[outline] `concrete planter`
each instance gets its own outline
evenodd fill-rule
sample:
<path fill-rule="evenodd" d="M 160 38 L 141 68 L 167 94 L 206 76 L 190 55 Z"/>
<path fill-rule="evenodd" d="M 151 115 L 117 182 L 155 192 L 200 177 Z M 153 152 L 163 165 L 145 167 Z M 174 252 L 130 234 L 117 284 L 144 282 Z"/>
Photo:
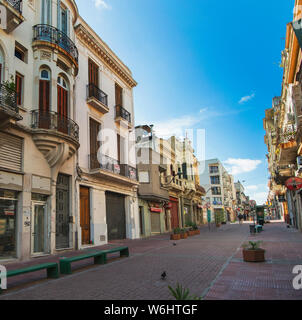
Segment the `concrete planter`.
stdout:
<path fill-rule="evenodd" d="M 180 240 L 181 239 L 181 235 L 179 234 L 171 234 L 170 239 L 171 240 Z"/>
<path fill-rule="evenodd" d="M 193 236 L 196 235 L 195 232 L 196 231 L 188 231 L 189 235 L 189 236 Z"/>
<path fill-rule="evenodd" d="M 200 235 L 200 230 L 195 230 L 194 233 L 195 231 L 195 235 Z"/>
<path fill-rule="evenodd" d="M 243 260 L 247 262 L 264 262 L 265 260 L 265 250 L 263 249 L 250 250 L 248 249 L 243 249 Z"/>

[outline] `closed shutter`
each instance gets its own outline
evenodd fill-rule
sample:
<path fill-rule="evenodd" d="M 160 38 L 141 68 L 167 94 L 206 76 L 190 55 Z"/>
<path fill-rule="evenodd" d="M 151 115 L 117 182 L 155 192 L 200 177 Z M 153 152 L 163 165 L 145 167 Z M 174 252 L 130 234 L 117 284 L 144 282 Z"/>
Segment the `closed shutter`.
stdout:
<path fill-rule="evenodd" d="M 0 85 L 2 82 L 2 65 L 0 62 Z"/>
<path fill-rule="evenodd" d="M 2 132 L 0 132 L 0 168 L 4 168 L 13 170 L 18 171 L 22 171 L 22 149 L 23 139 L 18 137 L 13 136 Z"/>
<path fill-rule="evenodd" d="M 118 106 L 122 106 L 123 101 L 122 100 L 122 88 L 117 84 L 115 84 L 115 95 L 116 105 Z"/>
<path fill-rule="evenodd" d="M 16 75 L 16 85 L 17 101 L 17 105 L 21 105 L 22 103 L 22 98 L 23 82 L 23 77 L 17 74 Z"/>
<path fill-rule="evenodd" d="M 39 90 L 39 109 L 40 113 L 48 113 L 49 111 L 49 95 L 50 85 L 49 81 L 41 80 L 40 79 Z"/>
<path fill-rule="evenodd" d="M 90 154 L 93 156 L 97 156 L 97 153 L 100 147 L 100 141 L 98 141 L 98 136 L 100 129 L 100 124 L 96 121 L 91 118 L 90 119 Z"/>
<path fill-rule="evenodd" d="M 89 58 L 89 84 L 92 84 L 98 87 L 98 77 L 99 69 L 97 65 L 91 60 Z"/>

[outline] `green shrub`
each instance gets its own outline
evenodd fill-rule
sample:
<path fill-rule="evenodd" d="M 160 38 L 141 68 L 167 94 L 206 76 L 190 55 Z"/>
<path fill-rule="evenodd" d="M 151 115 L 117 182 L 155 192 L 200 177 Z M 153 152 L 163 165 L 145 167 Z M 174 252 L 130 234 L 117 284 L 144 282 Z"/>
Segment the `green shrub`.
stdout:
<path fill-rule="evenodd" d="M 168 286 L 169 289 L 171 293 L 176 300 L 202 300 L 202 298 L 201 297 L 193 296 L 188 295 L 190 294 L 189 289 L 186 289 L 182 287 L 179 283 L 177 283 L 177 287 L 174 289 L 170 286 Z"/>

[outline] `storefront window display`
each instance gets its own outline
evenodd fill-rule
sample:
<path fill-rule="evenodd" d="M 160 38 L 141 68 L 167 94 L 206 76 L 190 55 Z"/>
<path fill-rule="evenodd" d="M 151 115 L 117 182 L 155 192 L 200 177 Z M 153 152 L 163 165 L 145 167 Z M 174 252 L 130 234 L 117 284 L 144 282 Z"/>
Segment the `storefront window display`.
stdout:
<path fill-rule="evenodd" d="M 12 191 L 0 189 L 0 259 L 8 258 L 12 258 L 16 256 L 16 231 L 17 197 L 17 192 Z"/>

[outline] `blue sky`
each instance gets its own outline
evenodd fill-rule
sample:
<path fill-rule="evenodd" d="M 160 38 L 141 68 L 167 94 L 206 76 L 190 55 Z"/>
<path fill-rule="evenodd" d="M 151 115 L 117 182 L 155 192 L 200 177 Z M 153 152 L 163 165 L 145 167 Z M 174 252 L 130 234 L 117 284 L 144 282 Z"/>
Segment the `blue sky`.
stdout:
<path fill-rule="evenodd" d="M 183 129 L 206 129 L 206 158 L 219 158 L 234 176 L 236 180 L 245 180 L 246 193 L 259 202 L 266 201 L 268 176 L 263 124 L 264 110 L 271 107 L 272 98 L 281 93 L 282 70 L 279 66 L 285 43 L 286 24 L 292 20 L 294 0 L 233 0 L 229 2 L 221 0 L 172 0 L 77 0 L 80 14 L 133 72 L 133 76 L 139 85 L 135 89 L 135 110 L 136 124 L 154 124 L 158 134 L 165 135 L 169 132 L 181 135 Z"/>

